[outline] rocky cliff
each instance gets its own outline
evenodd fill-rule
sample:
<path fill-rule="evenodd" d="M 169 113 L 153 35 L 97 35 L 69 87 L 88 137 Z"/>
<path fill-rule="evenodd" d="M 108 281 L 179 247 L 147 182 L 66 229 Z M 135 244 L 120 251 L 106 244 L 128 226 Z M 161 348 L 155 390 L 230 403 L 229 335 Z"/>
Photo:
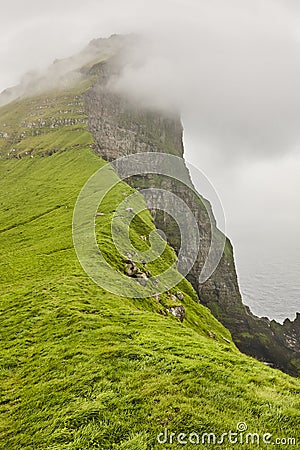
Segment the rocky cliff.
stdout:
<path fill-rule="evenodd" d="M 218 267 L 209 279 L 203 283 L 199 283 L 199 276 L 208 254 L 211 237 L 211 223 L 208 202 L 192 194 L 190 189 L 180 183 L 154 176 L 150 177 L 134 177 L 130 182 L 138 189 L 154 184 L 164 188 L 182 198 L 189 206 L 197 220 L 201 236 L 201 244 L 195 264 L 187 277 L 191 282 L 198 293 L 199 301 L 208 307 L 212 312 L 231 332 L 235 342 L 241 351 L 295 376 L 300 374 L 300 358 L 299 354 L 300 336 L 300 316 L 293 322 L 287 321 L 282 325 L 264 318 L 258 318 L 243 304 L 239 289 L 231 243 L 226 239 L 224 251 Z M 178 114 L 166 114 L 139 108 L 122 95 L 113 91 L 110 87 L 112 78 L 116 77 L 122 68 L 117 58 L 98 63 L 84 71 L 85 75 L 94 77 L 94 84 L 84 95 L 84 102 L 90 130 L 95 140 L 94 151 L 109 161 L 126 155 L 139 152 L 160 152 L 173 154 L 183 158 L 182 125 Z M 164 231 L 168 240 L 177 252 L 180 245 L 180 235 L 175 222 L 169 215 L 160 211 L 152 211 L 156 226 Z M 189 180 L 189 174 L 182 159 L 181 171 Z"/>
<path fill-rule="evenodd" d="M 257 318 L 243 303 L 239 289 L 231 243 L 226 238 L 223 254 L 218 266 L 212 275 L 203 284 L 198 281 L 208 255 L 212 234 L 216 226 L 209 203 L 194 193 L 194 188 L 184 161 L 184 150 L 182 140 L 182 126 L 178 112 L 167 114 L 138 107 L 123 95 L 117 93 L 111 89 L 111 80 L 118 76 L 124 64 L 124 58 L 120 59 L 116 56 L 116 52 L 122 52 L 124 40 L 114 36 L 107 40 L 95 40 L 77 57 L 55 63 L 49 73 L 57 75 L 54 77 L 65 80 L 66 76 L 63 67 L 75 67 L 77 72 L 70 77 L 69 72 L 67 78 L 77 80 L 76 88 L 60 82 L 62 91 L 58 95 L 56 91 L 41 95 L 41 88 L 48 84 L 49 75 L 38 84 L 37 92 L 33 90 L 36 82 L 31 80 L 29 95 L 11 111 L 10 105 L 4 107 L 0 123 L 0 157 L 8 159 L 49 155 L 71 149 L 79 149 L 93 146 L 95 152 L 107 160 L 112 161 L 119 157 L 141 152 L 160 152 L 174 155 L 181 158 L 178 171 L 186 182 L 186 186 L 176 180 L 158 176 L 137 176 L 131 179 L 131 184 L 138 189 L 154 185 L 163 188 L 184 200 L 188 205 L 198 223 L 201 241 L 196 260 L 188 276 L 198 294 L 199 302 L 208 307 L 219 321 L 223 323 L 230 331 L 236 344 L 240 350 L 288 373 L 298 376 L 300 372 L 300 318 L 299 313 L 294 322 L 287 320 L 282 325 L 264 318 Z M 177 224 L 168 213 L 157 210 L 151 210 L 157 227 L 164 231 L 170 243 L 177 253 L 182 242 Z M 0 102 L 5 103 L 23 94 L 22 86 L 11 89 L 14 96 L 7 98 L 5 93 L 0 96 Z M 189 247 L 192 253 L 194 243 L 191 236 Z M 90 133 L 85 130 L 87 121 Z M 186 227 L 189 236 L 189 223 Z M 129 37 L 125 43 L 131 42 Z"/>

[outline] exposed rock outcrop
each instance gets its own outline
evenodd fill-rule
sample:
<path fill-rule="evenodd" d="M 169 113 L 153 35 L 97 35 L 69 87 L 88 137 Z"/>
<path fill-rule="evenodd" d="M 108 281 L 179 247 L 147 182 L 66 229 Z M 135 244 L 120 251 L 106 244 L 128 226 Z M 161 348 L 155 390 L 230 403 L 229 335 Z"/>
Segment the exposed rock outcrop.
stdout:
<path fill-rule="evenodd" d="M 186 315 L 186 313 L 185 308 L 181 305 L 177 305 L 179 306 L 170 307 L 168 310 L 172 315 L 180 320 L 181 323 L 184 319 Z"/>

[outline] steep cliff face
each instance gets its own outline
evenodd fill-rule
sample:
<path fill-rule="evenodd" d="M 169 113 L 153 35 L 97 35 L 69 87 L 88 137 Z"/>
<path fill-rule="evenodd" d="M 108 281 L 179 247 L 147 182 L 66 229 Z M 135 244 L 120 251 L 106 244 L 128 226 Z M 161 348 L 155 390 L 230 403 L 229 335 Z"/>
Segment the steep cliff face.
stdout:
<path fill-rule="evenodd" d="M 142 152 L 164 152 L 183 157 L 182 131 L 182 125 L 178 116 L 170 117 L 164 117 L 154 112 L 148 111 L 143 111 L 133 105 L 129 106 L 128 101 L 117 95 L 113 95 L 111 91 L 106 88 L 106 84 L 112 76 L 116 75 L 117 67 L 117 62 L 103 62 L 93 67 L 88 73 L 97 76 L 97 81 L 93 86 L 85 95 L 87 112 L 89 119 L 89 126 L 96 142 L 96 151 L 108 160 L 113 160 L 121 156 Z"/>
<path fill-rule="evenodd" d="M 223 255 L 217 268 L 210 278 L 204 283 L 199 283 L 199 277 L 209 250 L 211 234 L 210 206 L 207 201 L 192 194 L 190 189 L 178 182 L 153 176 L 133 177 L 130 184 L 139 189 L 150 186 L 155 182 L 156 187 L 162 187 L 182 198 L 189 206 L 197 220 L 201 236 L 201 244 L 197 258 L 187 278 L 191 281 L 199 296 L 199 302 L 207 306 L 218 319 L 230 330 L 235 341 L 240 350 L 283 370 L 293 375 L 300 375 L 299 343 L 300 339 L 300 321 L 298 315 L 295 322 L 286 321 L 283 326 L 267 319 L 255 317 L 243 303 L 239 289 L 231 243 L 226 239 Z M 111 160 L 137 152 L 160 152 L 173 154 L 183 158 L 182 127 L 178 114 L 168 115 L 139 108 L 123 96 L 112 91 L 109 86 L 111 78 L 116 76 L 120 69 L 115 59 L 94 65 L 87 73 L 95 77 L 94 85 L 84 94 L 85 111 L 88 117 L 89 128 L 95 140 L 94 151 L 107 160 Z M 169 241 L 177 252 L 180 245 L 180 236 L 175 222 L 169 215 L 160 211 L 152 211 L 156 226 L 164 231 Z M 191 179 L 182 158 L 181 175 L 187 179 L 192 188 Z"/>
<path fill-rule="evenodd" d="M 216 228 L 209 203 L 193 194 L 193 186 L 183 158 L 182 125 L 178 113 L 165 115 L 156 111 L 143 110 L 109 88 L 111 79 L 119 74 L 121 68 L 115 57 L 108 59 L 115 51 L 115 46 L 106 48 L 108 42 L 96 41 L 92 43 L 93 53 L 100 62 L 87 64 L 81 68 L 81 79 L 75 86 L 64 89 L 62 93 L 53 92 L 25 99 L 13 108 L 9 105 L 3 107 L 0 123 L 0 157 L 9 159 L 50 155 L 72 149 L 80 149 L 93 146 L 96 153 L 110 161 L 122 156 L 140 152 L 161 152 L 178 156 L 182 161 L 178 170 L 188 186 L 165 177 L 151 176 L 135 177 L 131 179 L 131 184 L 138 189 L 154 185 L 163 188 L 181 198 L 187 203 L 199 225 L 201 243 L 196 260 L 187 278 L 191 281 L 198 294 L 199 302 L 207 306 L 212 312 L 231 332 L 237 346 L 245 353 L 267 362 L 293 375 L 300 375 L 300 319 L 299 314 L 294 322 L 288 320 L 282 325 L 264 318 L 256 318 L 242 302 L 237 279 L 231 243 L 226 239 L 223 255 L 217 268 L 209 279 L 204 283 L 199 283 L 199 276 L 207 259 L 211 238 L 212 228 Z M 165 232 L 169 242 L 178 253 L 182 239 L 177 225 L 169 214 L 156 210 L 151 210 L 156 226 Z M 191 236 L 189 246 L 192 253 L 194 243 Z M 91 134 L 86 131 L 87 121 Z M 189 223 L 186 227 L 189 236 Z M 122 46 L 118 40 L 118 48 Z M 90 49 L 86 52 L 90 55 Z"/>

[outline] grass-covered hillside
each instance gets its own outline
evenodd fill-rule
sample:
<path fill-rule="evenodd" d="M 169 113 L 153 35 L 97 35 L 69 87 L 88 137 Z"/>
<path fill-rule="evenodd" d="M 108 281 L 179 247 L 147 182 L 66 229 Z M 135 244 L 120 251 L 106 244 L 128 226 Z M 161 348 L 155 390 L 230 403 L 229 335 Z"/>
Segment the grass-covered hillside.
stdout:
<path fill-rule="evenodd" d="M 64 91 L 50 92 L 46 94 L 15 101 L 0 108 L 0 157 L 11 158 L 18 158 L 26 156 L 41 155 L 50 155 L 54 153 L 76 148 L 86 148 L 92 146 L 93 141 L 91 136 L 87 131 L 87 118 L 84 112 L 83 101 L 81 95 L 90 85 L 91 80 L 84 80 Z"/>
<path fill-rule="evenodd" d="M 85 273 L 78 262 L 72 241 L 72 221 L 74 205 L 82 187 L 92 174 L 105 163 L 93 153 L 90 147 L 92 141 L 84 123 L 69 126 L 64 122 L 51 129 L 51 114 L 42 134 L 19 136 L 26 128 L 18 128 L 28 115 L 37 113 L 40 99 L 29 99 L 0 109 L 0 124 L 6 124 L 8 136 L 3 138 L 0 165 L 0 205 L 1 385 L 0 448 L 7 450 L 72 450 L 99 449 L 140 450 L 164 448 L 210 448 L 208 443 L 201 444 L 202 433 L 215 433 L 219 440 L 223 432 L 236 431 L 238 423 L 245 422 L 250 433 L 272 433 L 271 443 L 277 438 L 300 438 L 300 382 L 241 354 L 233 344 L 229 333 L 211 314 L 208 309 L 198 303 L 195 293 L 187 280 L 158 298 L 133 299 L 112 294 L 95 284 Z M 121 181 L 99 208 L 102 215 L 95 218 L 98 244 L 115 271 L 123 272 L 125 260 L 112 245 L 110 219 L 120 200 L 134 191 Z M 130 234 L 132 242 L 137 248 L 144 249 L 150 246 L 147 237 L 154 228 L 149 212 L 143 212 L 132 224 Z M 154 273 L 174 263 L 175 253 L 168 246 L 159 260 L 153 262 L 149 269 Z M 177 443 L 177 434 L 194 432 L 200 436 L 200 445 Z M 232 444 L 225 439 L 225 443 L 211 447 L 224 449 L 241 448 L 267 448 L 271 445 Z M 157 435 L 166 429 L 175 433 L 174 443 L 164 445 L 157 442 Z M 181 303 L 187 314 L 182 322 L 167 311 L 172 305 Z M 277 448 L 296 448 L 296 446 L 279 444 Z M 182 300 L 174 298 L 179 290 L 184 295 Z M 14 158 L 12 153 L 23 153 L 23 158 Z M 75 126 L 81 128 L 76 139 Z M 28 105 L 36 105 L 30 114 Z M 57 106 L 60 115 L 63 108 Z"/>

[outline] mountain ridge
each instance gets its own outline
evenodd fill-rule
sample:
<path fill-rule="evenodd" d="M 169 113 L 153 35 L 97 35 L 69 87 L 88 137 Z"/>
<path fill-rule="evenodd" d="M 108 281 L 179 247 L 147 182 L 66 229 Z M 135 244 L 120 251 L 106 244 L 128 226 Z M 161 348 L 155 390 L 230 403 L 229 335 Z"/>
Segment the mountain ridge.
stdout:
<path fill-rule="evenodd" d="M 63 78 L 63 73 L 67 73 L 67 89 L 64 83 L 44 94 L 39 94 L 17 102 L 11 116 L 4 111 L 11 110 L 11 103 L 2 108 L 2 120 L 0 120 L 0 155 L 17 158 L 39 154 L 49 155 L 58 151 L 62 151 L 61 140 L 68 144 L 63 150 L 88 146 L 106 160 L 111 161 L 120 157 L 138 152 L 161 152 L 175 155 L 183 159 L 181 174 L 192 183 L 184 163 L 183 130 L 179 112 L 167 113 L 138 106 L 126 96 L 114 90 L 112 81 L 118 77 L 126 65 L 131 63 L 131 54 L 126 48 L 133 44 L 136 38 L 130 34 L 126 37 L 113 35 L 110 39 L 94 39 L 78 56 L 61 61 L 63 69 L 58 69 L 58 75 Z M 208 217 L 205 211 L 189 193 L 183 192 L 182 188 L 172 181 L 168 186 L 169 190 L 184 198 L 198 218 L 199 225 L 203 230 L 204 245 L 199 254 L 198 261 L 188 276 L 198 294 L 201 303 L 210 308 L 212 312 L 231 332 L 236 343 L 241 351 L 273 365 L 298 377 L 300 369 L 300 357 L 298 353 L 300 338 L 300 322 L 298 316 L 293 322 L 285 321 L 282 325 L 273 320 L 256 317 L 242 301 L 237 279 L 232 246 L 227 238 L 225 252 L 213 276 L 204 284 L 197 282 L 208 253 L 210 242 L 212 213 Z M 175 249 L 179 248 L 180 237 L 173 232 L 174 226 L 167 217 L 158 212 L 155 217 L 156 226 L 169 235 L 169 242 Z M 149 186 L 149 180 L 140 178 L 132 181 L 133 187 L 140 188 Z M 69 77 L 69 59 L 75 73 L 81 76 Z M 56 62 L 53 66 L 58 66 L 61 62 Z M 226 288 L 226 277 L 229 284 Z M 85 66 L 80 66 L 83 60 Z M 88 123 L 89 134 L 86 129 Z M 43 90 L 46 84 L 42 83 Z M 160 185 L 161 181 L 155 180 Z"/>
<path fill-rule="evenodd" d="M 77 450 L 94 448 L 124 450 L 144 450 L 161 448 L 156 436 L 165 431 L 188 434 L 198 431 L 200 448 L 207 448 L 209 431 L 219 436 L 230 430 L 235 431 L 242 421 L 251 433 L 271 433 L 273 438 L 298 440 L 300 381 L 237 351 L 229 331 L 198 300 L 197 292 L 187 280 L 156 297 L 137 299 L 115 295 L 94 283 L 83 270 L 76 256 L 72 236 L 73 211 L 82 187 L 95 172 L 109 163 L 96 154 L 97 141 L 89 131 L 85 100 L 96 81 L 96 66 L 91 76 L 63 89 L 15 101 L 0 108 L 0 131 L 8 135 L 0 137 L 1 198 L 0 203 L 0 250 L 2 351 L 1 356 L 1 407 L 0 448 L 14 450 L 21 449 Z M 126 274 L 127 258 L 115 250 L 111 232 L 111 221 L 119 202 L 135 192 L 144 203 L 143 195 L 122 180 L 101 204 L 94 221 L 97 243 L 108 261 L 120 273 Z M 131 225 L 130 236 L 137 249 L 150 249 L 149 235 L 157 229 L 145 204 L 145 209 Z M 139 270 L 160 271 L 176 262 L 176 255 L 169 243 L 162 257 L 145 267 L 139 263 Z M 183 319 L 174 315 L 171 308 L 184 307 L 185 315 Z M 157 222 L 170 226 L 167 217 L 156 215 Z M 215 448 L 232 449 L 232 443 L 227 442 Z M 196 204 L 199 218 L 206 212 Z M 177 441 L 165 447 L 182 448 Z M 230 245 L 228 240 L 225 252 L 230 256 Z M 253 449 L 251 442 L 242 446 Z M 195 448 L 191 441 L 185 448 Z"/>

